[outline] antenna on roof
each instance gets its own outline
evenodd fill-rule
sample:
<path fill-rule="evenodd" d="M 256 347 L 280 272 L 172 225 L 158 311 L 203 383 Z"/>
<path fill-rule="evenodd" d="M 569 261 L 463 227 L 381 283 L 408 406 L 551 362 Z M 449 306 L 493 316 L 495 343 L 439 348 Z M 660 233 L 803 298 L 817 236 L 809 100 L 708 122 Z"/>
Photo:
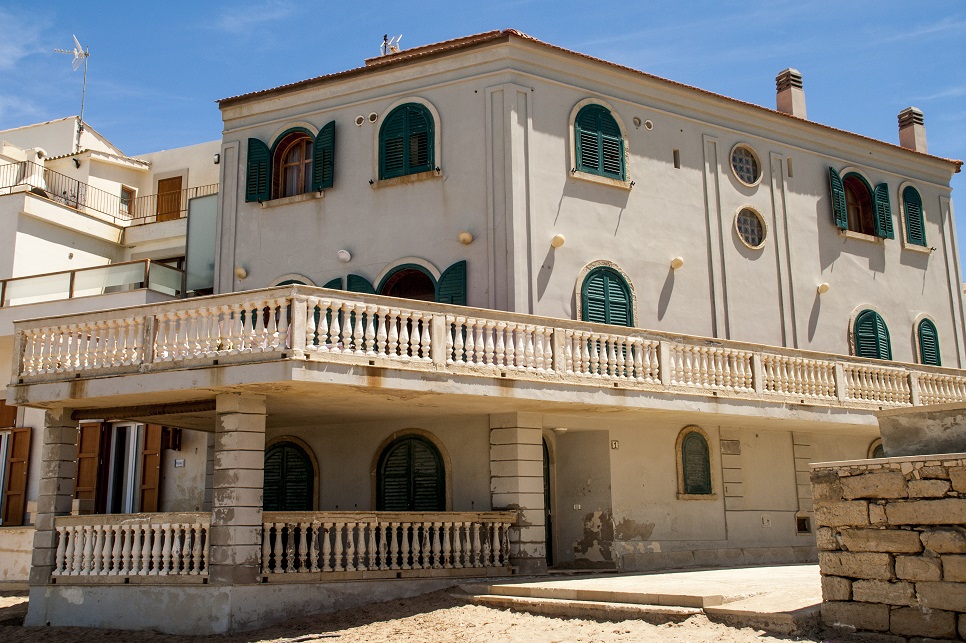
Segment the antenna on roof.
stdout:
<path fill-rule="evenodd" d="M 74 50 L 55 49 L 55 53 L 61 53 L 73 55 L 72 68 L 76 72 L 83 63 L 84 71 L 82 93 L 82 98 L 77 140 L 75 143 L 75 152 L 79 150 L 80 140 L 80 135 L 84 127 L 84 112 L 86 93 L 86 81 L 88 61 L 90 55 L 89 48 L 85 49 L 80 43 L 76 37 L 76 35 L 72 35 L 74 43 Z"/>
<path fill-rule="evenodd" d="M 401 40 L 402 34 L 390 39 L 387 34 L 384 34 L 383 41 L 380 47 L 381 55 L 385 56 L 392 53 L 396 53 L 400 51 L 399 41 Z"/>

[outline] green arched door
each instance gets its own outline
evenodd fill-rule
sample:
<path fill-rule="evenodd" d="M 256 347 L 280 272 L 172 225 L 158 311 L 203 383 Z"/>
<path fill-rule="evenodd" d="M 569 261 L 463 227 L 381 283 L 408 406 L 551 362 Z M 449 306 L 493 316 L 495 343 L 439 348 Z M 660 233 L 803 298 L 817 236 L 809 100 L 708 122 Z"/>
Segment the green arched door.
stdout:
<path fill-rule="evenodd" d="M 263 510 L 268 511 L 313 511 L 314 470 L 311 460 L 303 448 L 292 442 L 280 442 L 273 445 L 266 451 L 265 458 L 263 496 Z"/>
<path fill-rule="evenodd" d="M 442 458 L 437 448 L 429 440 L 416 436 L 407 436 L 394 440 L 383 452 L 378 463 L 377 500 L 377 511 L 445 511 L 445 473 Z"/>

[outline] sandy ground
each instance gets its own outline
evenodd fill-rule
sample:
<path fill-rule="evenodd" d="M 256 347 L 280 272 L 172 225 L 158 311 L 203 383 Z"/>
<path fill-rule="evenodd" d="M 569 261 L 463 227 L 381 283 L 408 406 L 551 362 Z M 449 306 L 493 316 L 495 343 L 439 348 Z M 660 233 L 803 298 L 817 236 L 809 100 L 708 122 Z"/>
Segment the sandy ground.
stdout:
<path fill-rule="evenodd" d="M 312 641 L 393 642 L 478 642 L 482 643 L 515 642 L 537 643 L 604 642 L 620 641 L 625 642 L 652 641 L 689 643 L 712 642 L 823 641 L 821 638 L 772 637 L 751 629 L 737 629 L 711 622 L 703 615 L 697 615 L 679 624 L 652 625 L 639 621 L 605 622 L 586 620 L 550 618 L 471 605 L 459 590 L 446 590 L 414 598 L 371 605 L 364 608 L 293 620 L 285 624 L 241 635 L 210 637 L 190 637 L 166 635 L 153 632 L 137 632 L 75 628 L 26 628 L 20 624 L 26 611 L 27 599 L 24 592 L 0 594 L 0 641 L 7 643 L 41 643 L 149 641 L 159 643 L 200 643 L 207 640 L 228 643 L 254 642 L 307 643 Z"/>

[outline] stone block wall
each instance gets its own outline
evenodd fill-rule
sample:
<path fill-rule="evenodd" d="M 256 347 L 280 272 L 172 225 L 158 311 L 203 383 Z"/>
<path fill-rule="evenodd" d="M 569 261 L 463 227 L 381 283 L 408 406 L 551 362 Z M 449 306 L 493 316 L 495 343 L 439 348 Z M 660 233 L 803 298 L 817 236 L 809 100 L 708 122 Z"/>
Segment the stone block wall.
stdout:
<path fill-rule="evenodd" d="M 966 453 L 812 464 L 811 473 L 823 594 L 822 617 L 827 626 L 872 633 L 876 640 L 899 641 L 922 637 L 934 639 L 966 639 Z"/>

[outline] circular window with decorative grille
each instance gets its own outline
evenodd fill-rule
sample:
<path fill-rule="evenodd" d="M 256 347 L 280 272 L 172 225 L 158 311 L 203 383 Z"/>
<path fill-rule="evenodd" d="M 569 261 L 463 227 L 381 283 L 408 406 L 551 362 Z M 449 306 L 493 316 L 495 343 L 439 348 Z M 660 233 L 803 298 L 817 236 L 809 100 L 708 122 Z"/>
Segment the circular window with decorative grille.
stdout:
<path fill-rule="evenodd" d="M 738 212 L 735 218 L 735 229 L 740 240 L 748 247 L 752 249 L 759 249 L 763 247 L 766 236 L 766 225 L 763 218 L 758 212 L 751 208 L 745 207 Z"/>
<path fill-rule="evenodd" d="M 756 186 L 760 181 L 762 176 L 760 162 L 757 155 L 752 148 L 744 144 L 739 144 L 734 146 L 731 153 L 731 163 L 732 169 L 737 179 L 743 184 L 750 187 Z"/>

